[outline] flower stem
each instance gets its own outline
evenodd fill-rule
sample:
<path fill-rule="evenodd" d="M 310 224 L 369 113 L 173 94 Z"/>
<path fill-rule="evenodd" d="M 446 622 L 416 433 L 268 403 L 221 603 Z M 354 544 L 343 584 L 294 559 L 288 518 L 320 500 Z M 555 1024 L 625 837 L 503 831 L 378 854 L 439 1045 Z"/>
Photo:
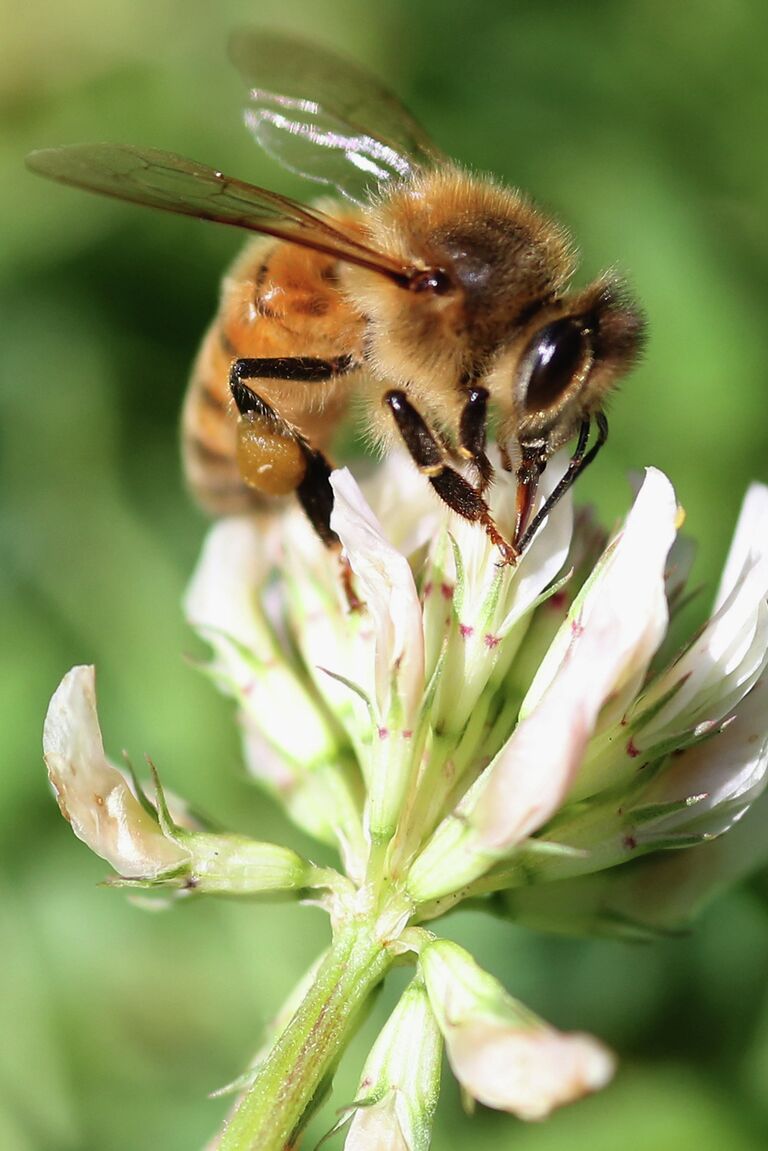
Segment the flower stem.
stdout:
<path fill-rule="evenodd" d="M 362 1007 L 394 959 L 376 938 L 369 922 L 356 921 L 345 925 L 339 930 L 306 996 L 260 1068 L 255 1079 L 225 1127 L 216 1151 L 283 1151 L 323 1082 L 334 1069 L 359 1020 Z"/>

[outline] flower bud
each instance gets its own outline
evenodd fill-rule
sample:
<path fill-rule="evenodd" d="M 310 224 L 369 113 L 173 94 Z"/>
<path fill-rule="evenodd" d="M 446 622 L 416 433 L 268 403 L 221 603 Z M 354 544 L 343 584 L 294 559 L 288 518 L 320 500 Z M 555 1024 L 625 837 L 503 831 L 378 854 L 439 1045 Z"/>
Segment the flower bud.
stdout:
<path fill-rule="evenodd" d="M 374 1045 L 366 1061 L 358 1091 L 354 1114 L 345 1143 L 345 1151 L 369 1151 L 375 1147 L 392 1151 L 429 1151 L 433 1116 L 439 1095 L 442 1039 L 422 981 L 417 977 L 407 988 Z"/>

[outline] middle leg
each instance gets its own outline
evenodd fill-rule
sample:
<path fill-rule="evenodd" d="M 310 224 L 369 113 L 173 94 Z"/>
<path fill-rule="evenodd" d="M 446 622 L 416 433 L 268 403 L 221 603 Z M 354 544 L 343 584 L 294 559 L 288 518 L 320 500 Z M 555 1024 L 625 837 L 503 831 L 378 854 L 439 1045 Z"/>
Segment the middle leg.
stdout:
<path fill-rule="evenodd" d="M 493 480 L 493 467 L 486 453 L 487 439 L 487 413 L 489 393 L 485 387 L 471 384 L 467 386 L 465 403 L 460 416 L 459 429 L 459 450 L 462 457 L 472 462 L 477 471 L 480 480 L 479 489 L 483 493 Z"/>

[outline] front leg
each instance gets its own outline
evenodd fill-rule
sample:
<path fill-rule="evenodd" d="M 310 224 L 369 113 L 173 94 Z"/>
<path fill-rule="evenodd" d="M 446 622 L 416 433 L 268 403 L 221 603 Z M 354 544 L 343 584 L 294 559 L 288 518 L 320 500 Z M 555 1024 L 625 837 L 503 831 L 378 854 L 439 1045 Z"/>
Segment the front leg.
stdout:
<path fill-rule="evenodd" d="M 426 476 L 434 489 L 446 505 L 468 521 L 481 524 L 493 545 L 501 551 L 505 563 L 515 563 L 520 553 L 503 538 L 480 491 L 470 485 L 462 475 L 446 463 L 443 450 L 436 437 L 402 390 L 390 390 L 385 395 L 383 401 L 392 413 L 405 445 L 422 474 Z"/>
<path fill-rule="evenodd" d="M 477 470 L 480 480 L 479 490 L 483 493 L 493 480 L 493 467 L 486 453 L 487 437 L 487 412 L 489 393 L 483 386 L 468 385 L 465 403 L 460 416 L 459 427 L 459 450 L 462 457 L 471 461 Z"/>

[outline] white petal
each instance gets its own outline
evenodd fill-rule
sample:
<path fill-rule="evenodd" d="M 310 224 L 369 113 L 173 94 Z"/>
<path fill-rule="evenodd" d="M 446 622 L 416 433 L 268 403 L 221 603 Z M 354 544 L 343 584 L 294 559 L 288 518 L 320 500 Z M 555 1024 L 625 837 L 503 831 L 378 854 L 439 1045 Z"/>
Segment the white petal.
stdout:
<path fill-rule="evenodd" d="M 562 570 L 569 553 L 573 531 L 573 509 L 571 495 L 569 491 L 548 515 L 519 562 L 506 617 L 498 630 L 502 636 L 529 610 L 541 594 Z M 542 505 L 566 470 L 568 457 L 567 453 L 559 453 L 549 464 L 542 478 L 537 506 Z"/>
<path fill-rule="evenodd" d="M 264 736 L 254 717 L 247 712 L 243 712 L 240 717 L 244 757 L 247 771 L 255 779 L 262 783 L 277 796 L 287 796 L 296 786 L 300 778 L 300 773 L 287 757 L 276 752 L 275 748 Z"/>
<path fill-rule="evenodd" d="M 691 729 L 699 722 L 720 720 L 747 693 L 763 670 L 768 660 L 768 556 L 762 559 L 747 558 L 745 567 L 714 615 L 706 624 L 691 647 L 664 673 L 658 678 L 637 704 L 640 712 L 677 685 L 681 685 L 669 702 L 634 736 L 638 749 L 649 748 L 660 739 L 682 730 Z"/>
<path fill-rule="evenodd" d="M 76 835 L 123 876 L 152 878 L 189 860 L 189 853 L 164 836 L 157 823 L 141 806 L 123 775 L 106 760 L 96 709 L 94 668 L 83 666 L 73 668 L 63 679 L 50 703 L 44 726 L 43 745 L 46 764 L 62 813 L 69 821 Z"/>
<path fill-rule="evenodd" d="M 356 1110 L 344 1144 L 345 1151 L 413 1151 L 412 1145 L 406 1140 L 399 1120 L 397 1104 L 397 1093 L 391 1090 L 386 1096 L 374 1105 L 361 1107 Z"/>
<path fill-rule="evenodd" d="M 477 801 L 467 816 L 488 851 L 505 852 L 543 825 L 561 805 L 570 790 L 600 712 L 607 700 L 643 672 L 664 632 L 667 617 L 664 593 L 664 563 L 674 537 L 676 506 L 672 489 L 663 475 L 651 469 L 624 528 L 598 575 L 593 579 L 579 609 L 555 641 L 555 657 L 546 659 L 526 699 L 526 715 L 489 769 Z"/>
<path fill-rule="evenodd" d="M 445 507 L 436 497 L 430 485 L 414 466 L 411 457 L 402 451 L 392 450 L 368 480 L 363 480 L 361 485 L 365 496 L 379 522 L 385 526 L 388 541 L 400 552 L 408 557 L 430 542 L 444 517 Z"/>
<path fill-rule="evenodd" d="M 376 1040 L 366 1060 L 356 1095 L 356 1100 L 376 1099 L 375 1105 L 360 1107 L 355 1114 L 345 1146 L 350 1151 L 382 1147 L 410 1151 L 428 1151 L 433 1117 L 440 1089 L 442 1038 L 423 983 L 417 977 L 406 989 Z"/>
<path fill-rule="evenodd" d="M 235 680 L 252 674 L 239 666 L 243 661 L 228 643 L 221 643 L 220 636 L 232 637 L 261 658 L 269 658 L 270 646 L 262 623 L 255 609 L 256 595 L 262 590 L 271 566 L 268 540 L 259 530 L 253 518 L 233 517 L 218 521 L 210 530 L 206 538 L 201 556 L 185 597 L 185 613 L 191 625 L 210 639 L 227 671 Z"/>
<path fill-rule="evenodd" d="M 578 636 L 594 627 L 615 633 L 611 646 L 620 649 L 626 658 L 614 690 L 619 690 L 640 680 L 666 629 L 668 619 L 664 594 L 663 574 L 667 556 L 674 540 L 677 506 L 673 489 L 668 479 L 656 468 L 650 468 L 621 532 L 611 543 L 575 604 L 569 620 L 564 625 L 539 669 L 521 710 L 523 716 L 536 704 L 553 678 L 568 649 L 577 642 Z"/>
<path fill-rule="evenodd" d="M 211 646 L 215 657 L 210 667 L 223 689 L 239 700 L 246 722 L 261 733 L 274 749 L 307 767 L 316 759 L 335 755 L 336 743 L 326 719 L 281 651 L 262 609 L 269 575 L 273 567 L 272 552 L 277 545 L 273 530 L 258 524 L 252 517 L 235 517 L 219 521 L 209 532 L 184 602 L 188 620 Z M 277 764 L 253 759 L 254 774 L 261 778 L 280 773 Z"/>
<path fill-rule="evenodd" d="M 546 587 L 560 572 L 568 555 L 573 525 L 573 512 L 570 494 L 566 494 L 548 516 L 516 566 L 507 568 L 494 631 L 498 637 L 505 636 L 516 622 L 527 612 Z M 499 553 L 482 528 L 453 515 L 448 526 L 456 541 L 462 558 L 465 584 L 460 623 L 473 628 L 498 574 Z M 514 527 L 517 482 L 514 474 L 506 472 L 497 464 L 494 484 L 490 494 L 491 511 L 504 537 L 511 538 Z M 559 453 L 544 472 L 539 488 L 537 507 L 543 503 L 561 478 L 567 464 L 567 453 Z"/>
<path fill-rule="evenodd" d="M 768 486 L 754 482 L 749 488 L 744 499 L 723 573 L 715 602 L 715 612 L 721 607 L 736 585 L 748 561 L 768 557 Z"/>
<path fill-rule="evenodd" d="M 516 566 L 499 567 L 499 553 L 480 526 L 451 516 L 449 528 L 462 562 L 458 572 L 453 551 L 444 537 L 437 537 L 428 584 L 432 590 L 425 604 L 424 613 L 430 669 L 440 654 L 445 658 L 433 716 L 433 725 L 456 734 L 465 729 L 491 676 L 501 666 L 510 664 L 525 634 L 535 602 L 562 569 L 568 554 L 572 529 L 572 509 L 568 495 L 551 512 Z M 515 513 L 515 478 L 499 468 L 492 495 L 492 508 L 503 534 L 511 538 Z M 545 470 L 539 498 L 546 499 L 565 468 L 563 457 Z"/>
<path fill-rule="evenodd" d="M 614 1070 L 614 1059 L 608 1051 L 592 1037 L 579 1033 L 564 1034 L 546 1026 L 524 1029 L 505 1026 L 501 1021 L 481 1018 L 468 1020 L 445 1034 L 449 1060 L 458 1079 L 473 1096 L 485 1105 L 512 1113 L 525 1120 L 543 1119 L 554 1109 L 601 1088 L 609 1082 Z"/>
<path fill-rule="evenodd" d="M 679 830 L 684 833 L 687 829 L 710 836 L 723 834 L 740 818 L 765 789 L 768 766 L 768 675 L 761 678 L 741 703 L 733 720 L 722 733 L 670 760 L 641 798 L 643 803 L 663 803 L 676 802 L 699 796 L 703 797 L 690 807 L 652 824 L 646 836 L 642 828 L 638 833 L 639 843 Z"/>
<path fill-rule="evenodd" d="M 601 705 L 611 686 L 608 662 L 603 656 L 607 636 L 580 645 L 579 651 L 586 657 L 582 661 L 568 655 L 542 700 L 530 715 L 523 720 L 488 770 L 487 781 L 473 810 L 467 814 L 467 819 L 478 833 L 481 846 L 494 854 L 506 852 L 542 826 L 561 806 L 570 789 L 581 762 Z M 592 663 L 603 671 L 593 673 Z"/>
<path fill-rule="evenodd" d="M 376 693 L 380 717 L 386 722 L 392 705 L 391 688 L 393 674 L 397 675 L 397 690 L 403 708 L 405 726 L 410 726 L 420 705 L 424 684 L 424 642 L 421 606 L 408 560 L 387 541 L 379 524 L 348 469 L 332 473 L 331 480 L 335 498 L 331 523 L 340 538 L 373 622 L 376 635 Z"/>

